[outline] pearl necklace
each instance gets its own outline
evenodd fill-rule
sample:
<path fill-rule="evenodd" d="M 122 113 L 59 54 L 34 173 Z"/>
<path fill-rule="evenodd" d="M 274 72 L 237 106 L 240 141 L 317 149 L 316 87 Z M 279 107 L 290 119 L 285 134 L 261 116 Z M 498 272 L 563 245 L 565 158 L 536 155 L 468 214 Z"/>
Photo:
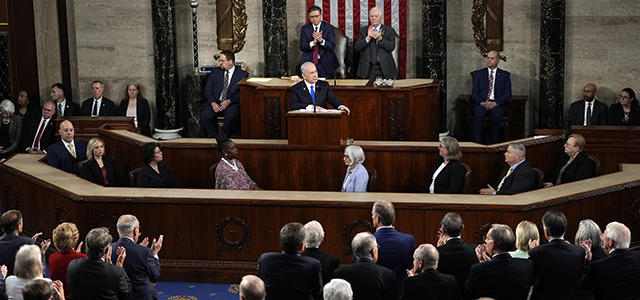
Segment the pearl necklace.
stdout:
<path fill-rule="evenodd" d="M 5 121 L 4 118 L 2 121 L 4 122 L 2 123 L 6 125 L 9 124 L 11 120 Z"/>
<path fill-rule="evenodd" d="M 233 161 L 233 165 L 230 163 L 224 158 L 222 158 L 223 161 L 231 167 L 234 171 L 238 171 L 239 168 L 237 166 L 236 161 Z"/>

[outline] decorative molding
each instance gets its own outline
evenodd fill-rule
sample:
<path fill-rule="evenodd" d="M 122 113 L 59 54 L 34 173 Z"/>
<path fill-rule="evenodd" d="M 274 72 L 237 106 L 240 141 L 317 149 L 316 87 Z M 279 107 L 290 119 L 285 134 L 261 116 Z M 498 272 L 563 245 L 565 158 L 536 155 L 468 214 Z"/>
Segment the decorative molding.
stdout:
<path fill-rule="evenodd" d="M 243 251 L 249 253 L 248 243 L 250 239 L 250 228 L 246 221 L 242 219 L 235 217 L 227 217 L 220 220 L 216 226 L 216 239 L 218 242 L 218 251 L 230 251 L 235 249 L 237 253 Z M 234 224 L 240 227 L 241 233 L 242 234 L 238 239 L 234 241 L 230 241 L 225 234 L 225 229 L 228 234 L 237 238 L 237 230 L 232 229 L 227 226 L 231 224 Z"/>
<path fill-rule="evenodd" d="M 245 40 L 247 27 L 247 16 L 246 11 L 245 0 L 232 0 L 233 12 L 233 47 L 232 52 L 236 53 L 240 52 L 243 48 L 245 44 Z"/>
<path fill-rule="evenodd" d="M 357 227 L 361 226 L 366 228 L 371 234 L 375 233 L 376 229 L 373 224 L 365 220 L 359 219 L 347 224 L 343 229 L 343 242 L 346 247 L 345 251 L 345 255 L 351 255 L 353 252 L 351 247 L 352 237 L 352 231 Z"/>
<path fill-rule="evenodd" d="M 629 210 L 629 223 L 631 224 L 630 229 L 640 229 L 640 198 L 637 198 L 632 205 Z"/>
<path fill-rule="evenodd" d="M 404 139 L 404 131 L 403 108 L 403 98 L 388 98 L 388 137 L 390 141 L 400 141 Z"/>
<path fill-rule="evenodd" d="M 2 211 L 6 211 L 14 209 L 19 209 L 19 197 L 17 191 L 17 189 L 11 184 L 6 184 L 4 187 L 2 195 Z"/>
<path fill-rule="evenodd" d="M 113 224 L 113 229 L 117 223 L 117 217 L 109 213 L 104 213 L 94 218 L 91 222 L 90 228 L 94 228 L 98 227 L 104 222 L 112 222 Z M 105 226 L 108 227 L 110 226 Z"/>
<path fill-rule="evenodd" d="M 281 137 L 280 99 L 280 97 L 264 97 L 265 124 L 265 135 L 267 139 L 280 139 Z"/>
<path fill-rule="evenodd" d="M 486 243 L 485 242 L 485 238 L 487 233 L 494 223 L 495 222 L 489 222 L 491 223 L 486 223 L 480 226 L 476 231 L 474 237 L 474 243 L 478 245 Z"/>
<path fill-rule="evenodd" d="M 257 268 L 257 261 L 232 261 L 210 260 L 191 260 L 169 259 L 160 259 L 160 263 L 163 267 L 168 266 L 188 266 L 211 267 L 218 267 L 241 268 Z"/>
<path fill-rule="evenodd" d="M 559 205 L 567 203 L 581 200 L 597 196 L 616 192 L 640 186 L 640 181 L 637 181 L 626 184 L 622 184 L 601 189 L 583 193 L 579 194 L 569 197 L 565 197 L 547 201 L 531 205 L 525 205 L 521 207 L 520 211 L 530 211 Z"/>
<path fill-rule="evenodd" d="M 69 213 L 65 207 L 59 206 L 61 207 L 57 207 L 55 211 L 55 216 L 56 224 L 60 224 L 64 222 L 72 222 L 71 217 Z M 62 214 L 64 216 L 61 218 Z"/>

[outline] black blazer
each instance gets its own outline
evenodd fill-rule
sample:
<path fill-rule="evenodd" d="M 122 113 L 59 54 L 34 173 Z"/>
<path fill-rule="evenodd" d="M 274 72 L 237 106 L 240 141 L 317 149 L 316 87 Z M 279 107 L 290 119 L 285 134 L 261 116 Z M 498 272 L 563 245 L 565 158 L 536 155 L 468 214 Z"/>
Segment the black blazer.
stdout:
<path fill-rule="evenodd" d="M 103 96 L 102 98 L 100 107 L 98 111 L 98 116 L 115 116 L 116 108 L 114 102 L 107 98 Z M 92 114 L 93 104 L 94 100 L 93 97 L 86 100 L 82 103 L 81 112 L 81 116 L 91 116 Z"/>
<path fill-rule="evenodd" d="M 315 85 L 315 101 L 316 105 L 327 109 L 327 102 L 337 109 L 343 104 L 335 95 L 332 91 L 329 84 L 326 81 L 318 80 Z M 302 109 L 313 103 L 313 100 L 307 87 L 305 81 L 303 81 L 296 84 L 291 87 L 290 108 L 292 110 Z"/>
<path fill-rule="evenodd" d="M 95 260 L 88 258 L 74 259 L 69 263 L 67 271 L 67 281 L 71 294 L 74 299 L 92 299 L 121 300 L 128 299 L 131 292 L 131 284 L 129 279 L 123 268 L 99 259 Z"/>
<path fill-rule="evenodd" d="M 21 246 L 26 244 L 31 245 L 35 244 L 35 240 L 25 237 L 19 236 L 12 232 L 8 233 L 4 233 L 0 238 L 0 249 L 2 249 L 0 252 L 0 265 L 6 265 L 8 271 L 7 276 L 14 274 L 15 257 L 18 251 Z"/>
<path fill-rule="evenodd" d="M 434 193 L 463 193 L 464 186 L 463 185 L 466 170 L 462 163 L 457 160 L 451 160 L 442 170 L 436 178 L 434 185 Z M 425 190 L 425 193 L 429 193 L 429 189 L 432 177 L 435 172 L 444 161 L 444 158 L 440 157 L 434 164 L 429 177 L 428 176 L 429 181 Z"/>
<path fill-rule="evenodd" d="M 580 152 L 572 162 L 568 165 L 566 169 L 563 173 L 561 179 L 561 183 L 567 183 L 580 180 L 587 179 L 593 177 L 593 163 L 586 153 Z M 548 181 L 555 185 L 560 170 L 566 163 L 570 158 L 568 155 L 564 155 L 562 159 L 556 168 L 554 172 Z"/>
<path fill-rule="evenodd" d="M 529 293 L 530 288 L 533 283 L 532 275 L 533 267 L 533 261 L 525 259 L 512 258 L 509 253 L 501 253 L 494 256 L 491 261 L 476 264 L 472 266 L 468 280 L 465 284 L 465 288 L 469 290 L 474 299 L 482 297 L 488 297 L 497 300 L 526 300 Z"/>
<path fill-rule="evenodd" d="M 146 136 L 151 136 L 150 123 L 150 108 L 147 100 L 143 98 L 138 98 L 136 104 L 136 114 L 137 118 L 138 126 L 141 130 L 141 133 Z M 125 116 L 128 108 L 129 102 L 128 98 L 125 100 L 121 101 L 116 113 L 116 115 L 121 116 Z"/>
<path fill-rule="evenodd" d="M 170 168 L 166 163 L 162 162 L 158 162 L 158 168 L 161 173 L 157 173 L 149 164 L 145 164 L 138 173 L 137 178 L 137 186 L 140 187 L 171 188 L 176 188 L 176 182 L 174 177 Z"/>
<path fill-rule="evenodd" d="M 570 107 L 567 119 L 567 132 L 571 132 L 571 125 L 583 125 L 584 121 L 585 100 L 581 100 L 572 103 Z M 594 105 L 592 113 L 592 125 L 607 125 L 607 105 L 595 99 L 593 101 Z"/>
<path fill-rule="evenodd" d="M 623 300 L 640 299 L 640 253 L 635 251 L 625 250 L 614 250 L 607 257 L 597 261 L 592 261 L 589 265 L 579 283 L 580 288 L 593 291 L 596 299 L 601 300 Z"/>
<path fill-rule="evenodd" d="M 48 149 L 48 147 L 56 142 L 55 135 L 56 129 L 56 125 L 54 117 L 51 117 L 48 121 L 42 134 L 40 140 L 40 150 L 44 150 Z M 21 144 L 21 152 L 28 148 L 32 145 L 39 129 L 41 118 L 38 119 L 33 120 L 26 131 L 26 135 L 23 131 L 23 134 Z"/>
<path fill-rule="evenodd" d="M 80 107 L 74 102 L 69 99 L 66 99 L 65 107 L 63 116 L 79 116 L 80 114 Z M 57 110 L 58 104 L 59 103 L 55 102 L 56 110 Z M 57 116 L 57 112 L 56 112 L 55 116 Z"/>
<path fill-rule="evenodd" d="M 105 186 L 102 171 L 98 164 L 95 160 L 90 160 L 85 163 L 82 173 L 82 177 L 97 184 Z M 107 186 L 112 187 L 116 187 L 121 186 L 121 182 L 120 175 L 113 158 L 103 155 L 103 163 L 107 173 L 107 178 L 109 182 Z"/>
<path fill-rule="evenodd" d="M 535 282 L 531 299 L 538 300 L 560 299 L 564 300 L 577 299 L 578 293 L 578 282 L 582 275 L 585 262 L 585 251 L 582 247 L 568 243 L 563 239 L 553 239 L 549 243 L 537 247 L 529 251 L 529 259 L 534 261 L 533 275 Z"/>
<path fill-rule="evenodd" d="M 341 267 L 334 271 L 333 277 L 343 279 L 350 283 L 353 293 L 353 300 L 396 300 L 395 281 L 395 273 L 391 270 L 374 263 L 372 259 L 366 258 L 360 258 L 350 265 Z"/>
<path fill-rule="evenodd" d="M 532 190 L 535 188 L 535 175 L 529 163 L 525 160 L 513 170 L 511 174 L 505 180 L 501 188 L 496 194 L 501 195 L 511 195 L 520 193 Z M 511 166 L 506 166 L 503 170 L 495 183 L 492 188 L 497 189 L 499 184 L 502 179 L 507 173 Z"/>
<path fill-rule="evenodd" d="M 422 273 L 412 277 L 408 277 L 404 279 L 404 285 L 400 299 L 401 300 L 424 300 L 428 299 L 449 300 L 458 299 L 457 286 L 455 278 L 451 275 L 443 274 L 434 269 L 426 269 Z"/>
<path fill-rule="evenodd" d="M 371 25 L 366 25 L 359 30 L 358 37 L 354 45 L 354 49 L 360 52 L 360 59 L 357 72 L 357 76 L 360 78 L 367 78 L 371 60 L 370 48 L 372 47 L 372 42 L 378 42 L 378 60 L 384 79 L 396 79 L 398 72 L 392 53 L 395 48 L 395 32 L 393 28 L 382 24 L 380 28 L 381 30 L 382 38 L 380 41 L 372 40 L 367 43 L 366 38 L 368 34 L 368 30 Z"/>
<path fill-rule="evenodd" d="M 150 248 L 137 244 L 133 240 L 126 237 L 122 237 L 116 242 L 111 244 L 113 250 L 121 246 L 125 248 L 127 257 L 124 262 L 123 267 L 130 280 L 132 289 L 130 299 L 151 300 L 160 298 L 152 283 L 156 283 L 159 279 L 161 272 L 161 268 L 158 259 L 153 256 L 153 252 Z M 112 251 L 112 261 L 117 261 L 118 256 L 116 252 Z"/>
<path fill-rule="evenodd" d="M 611 105 L 608 112 L 607 125 L 630 126 L 640 126 L 640 107 L 637 101 L 633 101 L 631 104 L 631 108 L 628 120 L 626 123 L 624 120 L 624 111 L 621 104 L 619 102 Z"/>
<path fill-rule="evenodd" d="M 479 262 L 475 253 L 476 244 L 471 244 L 465 243 L 461 238 L 452 238 L 443 245 L 437 248 L 440 256 L 437 271 L 444 274 L 449 274 L 454 276 L 458 286 L 457 290 L 461 291 L 469 276 L 469 273 L 472 265 L 473 265 Z"/>
<path fill-rule="evenodd" d="M 266 300 L 294 299 L 299 300 L 309 300 L 313 299 L 319 295 L 323 286 L 320 262 L 315 259 L 297 254 L 291 255 L 284 253 L 265 253 L 261 255 L 258 261 L 258 265 L 257 276 L 263 280 L 265 285 L 267 294 Z"/>
<path fill-rule="evenodd" d="M 333 273 L 339 266 L 339 258 L 333 255 L 326 253 L 322 251 L 318 248 L 306 248 L 300 255 L 313 258 L 317 260 L 321 263 L 323 284 L 329 283 L 332 278 Z M 322 297 L 319 297 L 315 299 L 322 299 Z"/>

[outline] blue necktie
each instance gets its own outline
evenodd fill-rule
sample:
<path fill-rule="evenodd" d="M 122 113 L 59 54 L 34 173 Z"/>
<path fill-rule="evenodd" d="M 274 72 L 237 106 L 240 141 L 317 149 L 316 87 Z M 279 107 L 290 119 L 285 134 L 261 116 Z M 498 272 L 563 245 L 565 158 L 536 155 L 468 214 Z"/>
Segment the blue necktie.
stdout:
<path fill-rule="evenodd" d="M 311 85 L 310 87 L 310 91 L 314 107 L 316 105 L 315 102 L 315 96 L 314 85 Z"/>

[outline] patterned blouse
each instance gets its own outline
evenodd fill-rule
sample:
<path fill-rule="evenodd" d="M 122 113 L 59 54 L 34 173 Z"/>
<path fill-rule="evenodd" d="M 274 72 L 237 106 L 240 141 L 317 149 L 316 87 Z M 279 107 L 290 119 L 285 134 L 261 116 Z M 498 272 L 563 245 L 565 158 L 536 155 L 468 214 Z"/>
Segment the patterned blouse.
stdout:
<path fill-rule="evenodd" d="M 252 190 L 256 184 L 249 176 L 246 172 L 243 166 L 238 159 L 234 159 L 225 161 L 224 159 L 221 159 L 216 169 L 215 174 L 216 183 L 215 188 L 218 189 Z M 237 167 L 237 171 L 230 165 L 235 165 Z"/>

